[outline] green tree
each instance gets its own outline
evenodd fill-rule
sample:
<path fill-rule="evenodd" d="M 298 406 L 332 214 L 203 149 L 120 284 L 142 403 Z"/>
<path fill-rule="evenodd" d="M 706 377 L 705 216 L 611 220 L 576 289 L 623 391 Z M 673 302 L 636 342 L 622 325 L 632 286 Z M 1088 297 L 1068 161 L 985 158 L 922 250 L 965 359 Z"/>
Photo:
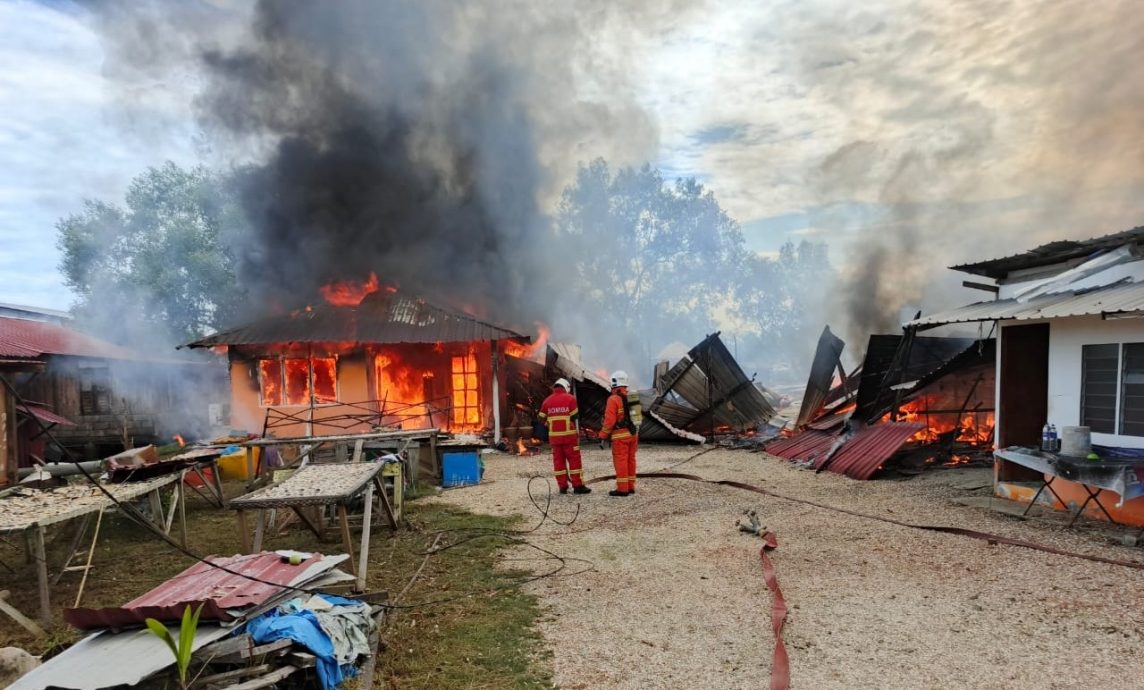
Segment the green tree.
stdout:
<path fill-rule="evenodd" d="M 109 338 L 137 339 L 139 335 L 131 325 L 139 325 L 160 337 L 184 341 L 203 335 L 231 319 L 241 298 L 236 282 L 234 254 L 231 250 L 245 223 L 230 178 L 201 167 L 185 169 L 170 162 L 148 169 L 132 181 L 126 194 L 124 207 L 97 200 L 86 200 L 82 210 L 57 222 L 58 245 L 62 253 L 61 267 L 67 283 L 80 298 L 75 310 L 78 318 Z"/>
<path fill-rule="evenodd" d="M 754 326 L 741 340 L 743 350 L 760 363 L 781 364 L 796 377 L 803 375 L 813 353 L 814 339 L 823 326 L 820 322 L 824 297 L 834 275 L 828 257 L 826 244 L 803 240 L 797 245 L 789 241 L 780 248 L 777 258 L 755 254 L 746 259 L 731 302 L 735 319 Z"/>
<path fill-rule="evenodd" d="M 669 185 L 658 171 L 648 166 L 611 170 L 605 161 L 599 159 L 580 167 L 575 181 L 565 190 L 556 217 L 556 233 L 563 256 L 571 257 L 577 302 L 586 307 L 616 333 L 628 335 L 628 346 L 638 346 L 643 363 L 651 350 L 674 340 L 695 340 L 711 327 L 711 313 L 727 296 L 742 263 L 744 241 L 739 225 L 721 208 L 714 194 L 694 179 L 680 179 Z"/>

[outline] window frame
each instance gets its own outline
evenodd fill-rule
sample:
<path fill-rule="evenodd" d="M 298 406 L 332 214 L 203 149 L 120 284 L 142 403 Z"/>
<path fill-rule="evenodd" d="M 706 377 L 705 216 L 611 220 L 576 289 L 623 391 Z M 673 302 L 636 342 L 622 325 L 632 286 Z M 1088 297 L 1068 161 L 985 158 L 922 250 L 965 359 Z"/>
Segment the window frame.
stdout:
<path fill-rule="evenodd" d="M 477 355 L 467 352 L 459 355 L 452 355 L 449 361 L 450 381 L 450 424 L 459 428 L 478 427 L 483 423 L 483 416 L 481 388 L 480 366 Z M 456 397 L 459 392 L 465 396 L 465 404 L 460 406 L 456 405 Z M 474 410 L 478 421 L 473 422 L 468 419 L 467 410 Z M 455 385 L 457 378 L 461 376 L 463 385 L 459 390 Z M 461 369 L 459 373 L 455 368 L 456 360 L 461 360 Z M 473 404 L 468 404 L 468 395 L 471 391 L 473 395 Z M 473 383 L 472 389 L 467 385 L 471 376 Z M 472 367 L 471 371 L 468 366 L 471 361 Z"/>
<path fill-rule="evenodd" d="M 320 356 L 300 356 L 278 355 L 259 357 L 255 360 L 255 368 L 258 380 L 258 399 L 260 408 L 276 408 L 280 407 L 301 408 L 311 407 L 311 400 L 314 408 L 341 405 L 340 390 L 339 361 L 338 355 Z M 310 401 L 301 403 L 292 403 L 287 401 L 287 391 L 288 381 L 286 361 L 295 360 L 307 361 L 307 379 L 311 387 Z M 326 402 L 313 401 L 316 396 L 313 390 L 313 386 L 316 380 L 314 362 L 321 360 L 333 360 L 333 376 L 334 400 Z M 268 361 L 276 362 L 278 366 L 278 373 L 279 397 L 281 402 L 266 402 L 263 363 Z"/>
<path fill-rule="evenodd" d="M 1093 343 L 1081 345 L 1081 376 L 1079 396 L 1079 420 L 1080 424 L 1089 426 L 1093 433 L 1102 433 L 1114 435 L 1119 435 L 1121 420 L 1121 411 L 1120 404 L 1121 400 L 1122 378 L 1123 348 L 1120 343 Z M 1116 361 L 1113 380 L 1114 390 L 1112 412 L 1112 431 L 1098 430 L 1092 427 L 1086 414 L 1085 400 L 1088 396 L 1087 387 L 1089 374 L 1086 364 L 1086 349 L 1091 348 L 1116 348 Z"/>

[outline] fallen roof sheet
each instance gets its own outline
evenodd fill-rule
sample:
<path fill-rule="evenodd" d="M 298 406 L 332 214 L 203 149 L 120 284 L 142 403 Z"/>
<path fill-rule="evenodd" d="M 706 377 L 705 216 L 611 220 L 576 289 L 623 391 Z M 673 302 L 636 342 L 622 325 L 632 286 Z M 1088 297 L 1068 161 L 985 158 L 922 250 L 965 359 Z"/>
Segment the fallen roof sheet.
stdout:
<path fill-rule="evenodd" d="M 897 450 L 919 431 L 925 428 L 925 424 L 891 422 L 868 426 L 858 431 L 827 460 L 825 466 L 818 468 L 839 474 L 843 474 L 857 480 L 869 480 Z"/>
<path fill-rule="evenodd" d="M 860 480 L 870 479 L 901 446 L 919 431 L 925 428 L 923 424 L 893 422 L 868 426 L 851 433 L 845 429 L 839 432 L 823 431 L 809 429 L 791 437 L 770 443 L 765 448 L 767 453 L 789 460 L 808 462 L 817 470 L 826 470 Z"/>
<path fill-rule="evenodd" d="M 765 452 L 789 460 L 798 460 L 813 461 L 817 459 L 834 444 L 839 435 L 835 432 L 808 430 L 789 437 L 773 441 L 765 446 Z"/>
<path fill-rule="evenodd" d="M 855 417 L 860 420 L 869 423 L 882 416 L 900 396 L 892 388 L 901 383 L 919 380 L 941 367 L 971 346 L 975 340 L 968 338 L 952 338 L 915 336 L 889 335 L 870 335 L 862 368 L 862 376 L 857 395 Z M 904 366 L 899 363 L 906 355 L 908 346 L 908 360 Z"/>
<path fill-rule="evenodd" d="M 46 690 L 50 688 L 59 688 L 67 690 L 98 690 L 122 686 L 133 686 L 174 663 L 174 658 L 163 640 L 144 629 L 120 632 L 102 631 L 91 635 L 75 644 L 31 671 L 7 687 L 11 690 Z M 230 634 L 233 629 L 214 623 L 203 622 L 196 628 L 192 650 L 197 650 Z M 179 630 L 177 624 L 167 627 L 174 638 L 178 640 Z"/>
<path fill-rule="evenodd" d="M 727 427 L 738 430 L 753 430 L 770 420 L 775 414 L 775 409 L 751 379 L 747 377 L 716 332 L 693 348 L 663 376 L 660 382 L 661 392 L 648 408 L 674 427 L 695 432 L 705 431 L 712 426 Z"/>
<path fill-rule="evenodd" d="M 203 606 L 201 620 L 233 621 L 245 610 L 258 606 L 288 587 L 307 582 L 332 569 L 347 558 L 343 556 L 326 557 L 315 553 L 297 565 L 292 565 L 272 551 L 224 558 L 212 557 L 208 561 L 240 574 L 234 574 L 201 562 L 194 565 L 143 595 L 119 607 L 95 609 L 83 608 L 65 609 L 63 614 L 66 622 L 80 629 L 93 629 L 103 627 L 124 627 L 142 624 L 148 617 L 163 621 L 179 620 L 186 606 Z"/>
<path fill-rule="evenodd" d="M 1144 312 L 1144 282 L 1138 283 L 1123 283 L 1082 292 L 1047 295 L 1020 302 L 1015 299 L 1010 299 L 981 302 L 919 318 L 907 323 L 907 327 L 934 327 L 948 324 L 987 321 L 1050 319 L 1074 316 L 1126 314 Z"/>
<path fill-rule="evenodd" d="M 696 443 L 701 443 L 705 442 L 705 437 L 676 427 L 661 417 L 655 412 L 649 409 L 643 420 L 639 429 L 639 436 L 641 440 L 660 441 L 674 441 L 681 440 Z"/>
<path fill-rule="evenodd" d="M 16 407 L 17 411 L 36 418 L 45 424 L 51 425 L 76 426 L 75 422 L 57 414 L 48 407 L 41 405 L 27 403 Z"/>
<path fill-rule="evenodd" d="M 335 306 L 324 303 L 220 332 L 188 344 L 189 348 L 202 348 L 220 345 L 262 345 L 293 342 L 338 342 L 400 344 L 509 340 L 528 342 L 528 337 L 497 325 L 479 320 L 467 314 L 430 303 L 423 299 L 383 290 L 369 295 L 357 306 Z"/>
<path fill-rule="evenodd" d="M 1047 243 L 1025 252 L 1005 257 L 952 266 L 952 270 L 994 278 L 1003 278 L 1013 271 L 1050 265 L 1088 256 L 1099 250 L 1113 248 L 1127 243 L 1144 241 L 1144 225 L 1126 231 L 1080 241 L 1072 240 L 1063 240 Z"/>
<path fill-rule="evenodd" d="M 840 366 L 840 359 L 845 345 L 843 341 L 832 333 L 827 325 L 819 338 L 805 391 L 800 406 L 795 428 L 802 428 L 819 415 L 830 394 L 835 372 Z"/>

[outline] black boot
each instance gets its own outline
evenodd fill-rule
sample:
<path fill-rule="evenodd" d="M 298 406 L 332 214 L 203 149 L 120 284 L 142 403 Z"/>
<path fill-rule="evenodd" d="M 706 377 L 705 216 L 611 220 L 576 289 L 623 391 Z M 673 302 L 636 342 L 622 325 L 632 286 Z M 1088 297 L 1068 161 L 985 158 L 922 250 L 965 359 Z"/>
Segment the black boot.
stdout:
<path fill-rule="evenodd" d="M 576 494 L 587 494 L 591 493 L 591 488 L 582 485 L 574 487 L 573 492 Z"/>
<path fill-rule="evenodd" d="M 568 490 L 568 487 L 560 487 L 559 492 L 561 494 L 567 494 Z"/>
<path fill-rule="evenodd" d="M 609 491 L 609 496 L 629 496 L 630 492 L 614 490 Z"/>

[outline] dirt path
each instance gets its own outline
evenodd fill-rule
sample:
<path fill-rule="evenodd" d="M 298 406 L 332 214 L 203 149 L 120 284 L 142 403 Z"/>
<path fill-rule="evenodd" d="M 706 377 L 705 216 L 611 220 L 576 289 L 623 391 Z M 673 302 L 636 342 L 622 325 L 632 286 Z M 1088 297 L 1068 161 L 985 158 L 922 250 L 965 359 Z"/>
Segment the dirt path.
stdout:
<path fill-rule="evenodd" d="M 608 498 L 609 484 L 598 484 L 591 496 L 553 496 L 553 516 L 567 521 L 579 504 L 580 514 L 570 527 L 547 523 L 530 541 L 570 559 L 568 571 L 591 568 L 578 576 L 545 578 L 529 586 L 551 613 L 540 626 L 553 651 L 556 682 L 562 688 L 768 688 L 773 639 L 769 627 L 770 596 L 762 580 L 757 541 L 732 528 L 744 509 L 755 508 L 780 542 L 773 556 L 791 613 L 786 626 L 793 689 L 1139 687 L 1144 631 L 1144 571 L 905 528 L 733 489 L 677 480 L 641 480 L 636 497 Z M 965 484 L 987 485 L 989 471 L 935 471 L 909 481 L 856 482 L 830 473 L 817 475 L 761 454 L 716 450 L 676 468 L 711 479 L 736 479 L 795 497 L 912 522 L 962 526 L 1108 557 L 1144 562 L 1144 549 L 1115 546 L 1089 532 L 1038 521 L 1023 522 L 990 511 L 956 505 L 951 499 L 975 494 Z M 486 482 L 479 486 L 446 492 L 440 499 L 476 511 L 539 517 L 525 493 L 529 475 L 551 475 L 547 457 L 487 456 Z M 686 459 L 695 449 L 647 446 L 640 449 L 640 472 L 652 471 Z M 585 454 L 586 477 L 611 473 L 607 453 L 593 449 Z M 539 572 L 552 563 L 532 563 Z"/>

